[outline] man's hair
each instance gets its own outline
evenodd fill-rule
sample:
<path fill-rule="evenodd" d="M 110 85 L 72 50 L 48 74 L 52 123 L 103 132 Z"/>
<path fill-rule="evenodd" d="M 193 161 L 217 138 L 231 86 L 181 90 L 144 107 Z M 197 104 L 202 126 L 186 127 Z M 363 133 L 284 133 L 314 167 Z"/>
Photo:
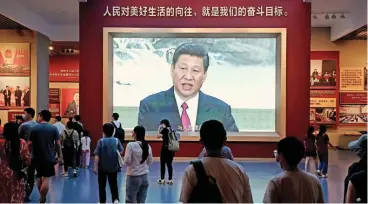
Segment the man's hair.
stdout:
<path fill-rule="evenodd" d="M 67 124 L 67 128 L 69 129 L 73 129 L 74 123 L 72 121 L 68 121 Z"/>
<path fill-rule="evenodd" d="M 106 137 L 110 137 L 113 136 L 114 130 L 114 126 L 110 123 L 105 123 L 103 126 L 103 133 L 104 133 Z"/>
<path fill-rule="evenodd" d="M 31 115 L 31 118 L 34 118 L 35 114 L 35 110 L 32 108 L 25 108 L 24 110 L 27 114 Z"/>
<path fill-rule="evenodd" d="M 282 154 L 285 159 L 287 163 L 290 167 L 296 167 L 302 159 L 304 157 L 305 149 L 303 144 L 300 140 L 295 137 L 286 137 L 278 142 L 277 146 L 277 150 L 278 154 Z"/>
<path fill-rule="evenodd" d="M 60 116 L 56 116 L 55 119 L 60 122 L 62 119 Z"/>
<path fill-rule="evenodd" d="M 6 88 L 9 88 L 9 86 L 6 86 Z"/>
<path fill-rule="evenodd" d="M 220 149 L 224 145 L 227 138 L 227 134 L 225 129 L 222 123 L 216 120 L 210 120 L 203 123 L 200 129 L 200 137 L 201 141 L 206 148 L 207 149 L 212 150 L 216 150 Z"/>
<path fill-rule="evenodd" d="M 81 119 L 80 115 L 76 115 L 75 114 L 74 119 L 79 122 Z"/>
<path fill-rule="evenodd" d="M 209 57 L 208 53 L 204 48 L 203 46 L 197 44 L 189 43 L 184 43 L 176 48 L 175 52 L 174 52 L 172 64 L 175 65 L 177 62 L 180 56 L 181 55 L 185 55 L 195 56 L 203 58 L 203 64 L 205 72 L 207 72 L 209 65 Z"/>
<path fill-rule="evenodd" d="M 17 86 L 15 87 L 19 88 L 21 87 Z"/>
<path fill-rule="evenodd" d="M 50 111 L 48 110 L 42 110 L 40 113 L 40 115 L 44 121 L 49 122 L 52 116 Z"/>
<path fill-rule="evenodd" d="M 73 97 L 75 94 L 79 94 L 78 90 L 77 92 L 74 92 Z"/>
<path fill-rule="evenodd" d="M 113 113 L 112 116 L 114 119 L 114 120 L 118 120 L 119 118 L 119 114 L 117 113 Z"/>

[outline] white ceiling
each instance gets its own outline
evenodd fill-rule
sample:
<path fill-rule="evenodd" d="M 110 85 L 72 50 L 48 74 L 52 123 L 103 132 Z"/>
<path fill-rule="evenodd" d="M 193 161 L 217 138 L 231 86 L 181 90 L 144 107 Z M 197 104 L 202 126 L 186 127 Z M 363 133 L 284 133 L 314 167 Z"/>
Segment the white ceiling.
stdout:
<path fill-rule="evenodd" d="M 16 1 L 41 17 L 51 24 L 70 25 L 78 25 L 79 17 L 79 4 L 78 0 L 11 0 Z"/>
<path fill-rule="evenodd" d="M 79 39 L 78 29 L 79 19 L 79 0 L 1 0 L 0 13 L 31 29 L 36 30 L 50 37 L 51 40 L 60 41 L 78 41 Z M 366 24 L 367 24 L 367 0 L 311 0 L 312 4 L 312 13 L 317 13 L 318 19 L 312 18 L 312 27 L 331 27 L 331 40 L 335 40 L 348 33 Z M 337 18 L 326 20 L 323 13 L 336 13 Z M 346 18 L 342 20 L 340 17 L 342 11 L 345 14 Z M 296 1 L 307 1 L 305 0 L 293 0 Z M 97 0 L 100 1 L 108 1 L 106 0 Z"/>

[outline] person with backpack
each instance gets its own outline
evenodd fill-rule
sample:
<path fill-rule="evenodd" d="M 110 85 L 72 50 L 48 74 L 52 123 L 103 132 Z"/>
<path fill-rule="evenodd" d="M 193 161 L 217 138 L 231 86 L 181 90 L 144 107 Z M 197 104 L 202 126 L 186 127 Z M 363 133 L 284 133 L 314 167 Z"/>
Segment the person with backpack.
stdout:
<path fill-rule="evenodd" d="M 73 172 L 73 176 L 75 177 L 77 176 L 76 165 L 76 157 L 77 149 L 80 143 L 79 139 L 79 135 L 77 131 L 73 129 L 74 125 L 70 120 L 67 124 L 66 130 L 63 131 L 60 136 L 61 138 L 61 143 L 63 147 L 63 152 L 62 150 L 64 162 L 64 172 L 61 176 L 68 177 L 68 168 L 72 166 Z"/>
<path fill-rule="evenodd" d="M 307 134 L 304 140 L 305 154 L 306 158 L 305 163 L 305 171 L 307 172 L 311 172 L 310 163 L 314 164 L 314 169 L 317 170 L 318 166 L 317 153 L 316 144 L 316 138 L 314 134 L 315 129 L 313 126 L 309 126 L 308 129 Z"/>
<path fill-rule="evenodd" d="M 165 165 L 167 165 L 169 177 L 167 183 L 171 185 L 173 184 L 173 179 L 172 181 L 173 175 L 173 168 L 172 164 L 175 153 L 175 151 L 173 151 L 169 150 L 169 139 L 170 134 L 174 133 L 175 134 L 171 128 L 170 122 L 166 119 L 165 119 L 160 122 L 159 133 L 157 137 L 162 139 L 162 146 L 160 156 L 160 168 L 161 176 L 159 180 L 158 181 L 159 184 L 165 184 L 165 174 L 166 170 Z"/>
<path fill-rule="evenodd" d="M 249 177 L 242 167 L 242 166 L 233 161 L 223 157 L 222 154 L 222 149 L 226 141 L 226 130 L 221 122 L 214 120 L 210 120 L 203 123 L 200 130 L 200 141 L 204 146 L 206 148 L 207 156 L 199 160 L 192 162 L 191 165 L 186 168 L 182 181 L 182 187 L 180 197 L 180 201 L 184 203 L 253 203 L 253 199 L 250 186 Z"/>
<path fill-rule="evenodd" d="M 111 122 L 115 129 L 115 132 L 114 137 L 119 139 L 121 144 L 123 145 L 125 140 L 125 132 L 123 128 L 122 129 L 122 124 L 118 121 L 119 117 L 119 114 L 117 113 L 113 113 L 112 117 L 113 119 L 113 121 Z"/>

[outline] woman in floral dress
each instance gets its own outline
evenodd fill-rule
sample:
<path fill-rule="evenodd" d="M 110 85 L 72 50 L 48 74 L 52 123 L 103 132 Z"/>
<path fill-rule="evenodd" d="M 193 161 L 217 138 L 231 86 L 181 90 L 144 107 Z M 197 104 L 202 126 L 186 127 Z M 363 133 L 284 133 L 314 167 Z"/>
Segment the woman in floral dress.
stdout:
<path fill-rule="evenodd" d="M 22 203 L 24 198 L 25 182 L 24 175 L 22 169 L 30 165 L 30 156 L 27 144 L 24 140 L 19 138 L 18 131 L 18 124 L 14 123 L 7 123 L 4 127 L 3 133 L 4 139 L 0 139 L 0 203 Z"/>

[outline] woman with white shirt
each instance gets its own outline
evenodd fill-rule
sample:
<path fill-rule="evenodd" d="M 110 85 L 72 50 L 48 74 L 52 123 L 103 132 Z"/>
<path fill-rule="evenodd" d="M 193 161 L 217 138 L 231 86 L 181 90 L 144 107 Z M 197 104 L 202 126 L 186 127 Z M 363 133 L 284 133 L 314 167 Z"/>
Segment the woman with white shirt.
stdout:
<path fill-rule="evenodd" d="M 152 154 L 152 150 L 150 146 L 145 139 L 145 128 L 142 126 L 136 126 L 133 131 L 134 142 L 129 142 L 126 147 L 124 161 L 127 168 L 126 173 L 127 176 L 126 181 L 126 203 L 144 203 L 146 199 L 149 182 L 148 176 L 149 170 L 149 166 L 152 162 L 153 158 Z"/>

